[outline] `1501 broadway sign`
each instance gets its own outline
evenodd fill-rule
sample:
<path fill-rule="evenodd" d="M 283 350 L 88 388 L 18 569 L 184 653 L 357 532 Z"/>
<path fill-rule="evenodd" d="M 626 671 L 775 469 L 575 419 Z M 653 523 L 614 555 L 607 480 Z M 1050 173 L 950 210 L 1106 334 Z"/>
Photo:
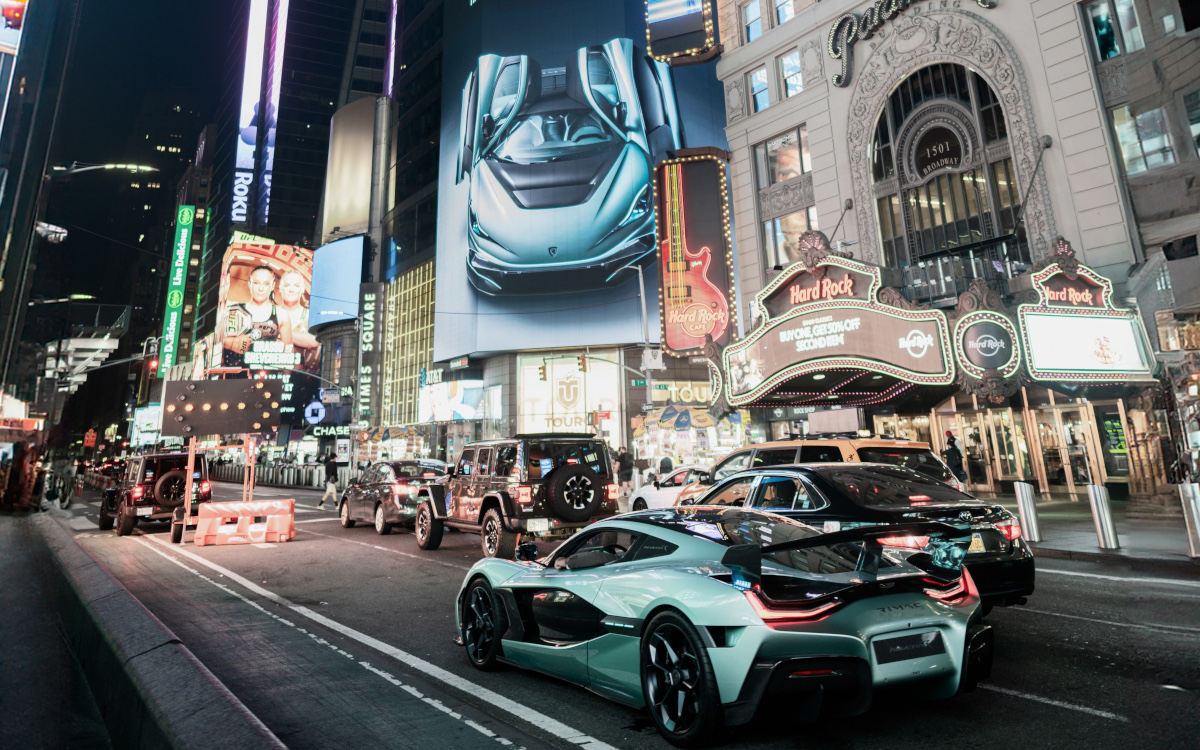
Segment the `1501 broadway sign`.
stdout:
<path fill-rule="evenodd" d="M 881 284 L 880 269 L 850 259 L 828 256 L 814 261 L 811 270 L 802 261 L 789 267 L 759 294 L 755 301 L 760 314 L 760 325 L 742 341 L 726 348 L 723 354 L 727 402 L 734 407 L 753 403 L 789 379 L 812 372 L 837 367 L 862 369 L 889 375 L 909 382 L 944 386 L 954 382 L 948 323 L 942 311 L 906 309 L 880 303 Z M 782 292 L 791 298 L 790 288 L 823 290 L 809 302 L 795 305 L 778 316 L 779 304 L 767 305 Z M 801 276 L 810 274 L 819 282 L 829 278 L 831 285 L 812 283 Z M 866 281 L 865 288 L 853 283 L 846 279 Z"/>
<path fill-rule="evenodd" d="M 162 335 L 160 350 L 160 376 L 165 377 L 167 370 L 175 364 L 179 333 L 181 328 L 187 267 L 192 239 L 195 207 L 190 205 L 182 205 L 177 208 L 176 229 L 172 251 L 172 258 L 168 280 L 168 289 L 164 313 Z"/>

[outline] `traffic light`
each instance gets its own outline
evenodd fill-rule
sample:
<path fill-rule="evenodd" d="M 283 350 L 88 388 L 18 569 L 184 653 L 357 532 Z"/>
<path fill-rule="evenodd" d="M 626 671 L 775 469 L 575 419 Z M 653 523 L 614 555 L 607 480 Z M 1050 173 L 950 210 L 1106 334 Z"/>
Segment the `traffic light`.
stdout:
<path fill-rule="evenodd" d="M 157 369 L 159 364 L 157 359 L 151 359 L 149 362 L 149 370 L 152 375 Z"/>
<path fill-rule="evenodd" d="M 540 381 L 546 382 L 548 380 L 547 375 L 547 366 L 544 364 L 539 367 L 539 377 Z"/>
<path fill-rule="evenodd" d="M 578 355 L 578 368 L 580 372 L 587 372 L 588 368 L 587 355 Z"/>

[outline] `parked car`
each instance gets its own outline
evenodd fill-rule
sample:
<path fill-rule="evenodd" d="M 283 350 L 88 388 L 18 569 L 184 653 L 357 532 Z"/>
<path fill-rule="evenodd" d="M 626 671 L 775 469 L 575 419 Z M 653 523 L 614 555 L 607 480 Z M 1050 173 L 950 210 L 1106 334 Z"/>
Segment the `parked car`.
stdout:
<path fill-rule="evenodd" d="M 981 621 L 978 593 L 953 538 L 961 533 L 944 524 L 924 522 L 892 527 L 864 527 L 828 534 L 789 518 L 744 508 L 695 506 L 645 511 L 607 519 L 582 530 L 543 560 L 535 561 L 537 545 L 521 544 L 519 561 L 481 560 L 468 572 L 457 599 L 456 622 L 468 660 L 478 669 L 491 670 L 504 663 L 553 675 L 629 706 L 647 711 L 662 737 L 685 748 L 710 742 L 719 728 L 749 723 L 767 699 L 785 699 L 789 717 L 798 722 L 862 714 L 869 709 L 876 687 L 901 687 L 905 694 L 944 699 L 969 690 L 989 675 L 993 648 L 992 630 Z M 887 538 L 899 534 L 929 536 L 929 554 L 887 548 Z"/>
<path fill-rule="evenodd" d="M 863 525 L 907 523 L 914 520 L 946 522 L 970 533 L 961 543 L 966 553 L 966 562 L 983 600 L 985 611 L 994 606 L 1021 604 L 1034 591 L 1035 567 L 1033 555 L 1021 537 L 1020 521 L 1002 506 L 982 502 L 913 469 L 887 464 L 827 464 L 750 469 L 730 475 L 693 501 L 699 506 L 735 506 L 764 510 L 833 531 Z M 893 546 L 922 549 L 929 539 L 917 536 L 893 540 Z"/>
<path fill-rule="evenodd" d="M 676 468 L 642 487 L 628 499 L 622 498 L 619 502 L 622 512 L 637 511 L 674 505 L 676 497 L 685 487 L 699 482 L 700 478 L 707 473 L 706 467 L 695 465 L 684 465 Z"/>
<path fill-rule="evenodd" d="M 182 516 L 188 481 L 187 473 L 188 453 L 165 453 L 133 457 L 126 462 L 125 468 L 114 487 L 105 490 L 99 512 L 98 525 L 101 530 L 116 528 L 118 536 L 130 535 L 140 520 L 172 520 L 177 513 Z M 192 512 L 199 503 L 212 501 L 212 493 L 207 463 L 203 455 L 195 455 L 192 477 Z M 179 542 L 185 529 L 181 523 L 172 525 L 172 542 Z"/>
<path fill-rule="evenodd" d="M 511 558 L 521 536 L 551 539 L 566 537 L 582 526 L 616 513 L 619 488 L 611 469 L 612 460 L 605 443 L 592 434 L 551 433 L 518 435 L 510 439 L 477 442 L 464 447 L 446 482 L 419 488 L 416 527 L 417 544 L 423 550 L 437 550 L 445 526 L 479 534 L 484 556 Z"/>
<path fill-rule="evenodd" d="M 677 498 L 677 504 L 696 498 L 716 482 L 742 470 L 769 466 L 835 462 L 876 462 L 907 466 L 965 492 L 966 488 L 939 456 L 932 451 L 929 444 L 891 438 L 869 438 L 838 436 L 828 436 L 769 442 L 746 447 L 733 452 L 716 462 L 706 475 L 696 484 L 685 488 Z"/>
<path fill-rule="evenodd" d="M 395 526 L 414 522 L 417 511 L 417 492 L 422 487 L 438 481 L 446 475 L 447 469 L 445 462 L 427 459 L 387 461 L 374 464 L 348 485 L 341 498 L 338 509 L 341 525 L 345 528 L 353 528 L 357 522 L 373 523 L 377 534 L 388 535 Z"/>

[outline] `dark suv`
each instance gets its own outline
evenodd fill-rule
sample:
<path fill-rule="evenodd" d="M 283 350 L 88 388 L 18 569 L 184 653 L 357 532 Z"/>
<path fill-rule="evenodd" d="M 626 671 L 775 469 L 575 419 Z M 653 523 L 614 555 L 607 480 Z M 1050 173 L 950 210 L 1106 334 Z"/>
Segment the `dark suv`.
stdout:
<path fill-rule="evenodd" d="M 436 550 L 441 542 L 444 526 L 480 534 L 483 555 L 511 559 L 522 534 L 544 539 L 563 538 L 591 522 L 617 513 L 618 486 L 612 474 L 610 456 L 606 445 L 592 434 L 551 433 L 518 435 L 510 439 L 478 442 L 464 448 L 445 482 L 419 489 L 415 532 L 420 549 Z"/>
<path fill-rule="evenodd" d="M 129 459 L 115 486 L 105 491 L 99 514 L 99 528 L 103 530 L 113 529 L 115 523 L 118 535 L 123 536 L 131 534 L 139 519 L 158 520 L 171 520 L 177 510 L 182 510 L 186 490 L 188 453 L 170 453 L 140 456 Z M 212 495 L 205 457 L 197 454 L 193 469 L 193 510 L 196 502 L 210 502 Z M 183 533 L 183 524 L 172 524 L 172 539 L 177 542 Z"/>

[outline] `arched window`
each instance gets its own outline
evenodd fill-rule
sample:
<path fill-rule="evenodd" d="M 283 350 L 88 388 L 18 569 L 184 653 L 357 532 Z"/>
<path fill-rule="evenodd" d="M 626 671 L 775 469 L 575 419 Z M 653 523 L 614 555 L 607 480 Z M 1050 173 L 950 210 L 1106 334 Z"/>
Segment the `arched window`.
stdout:
<path fill-rule="evenodd" d="M 905 269 L 942 260 L 939 270 L 949 269 L 963 278 L 997 279 L 1014 276 L 1029 266 L 1029 250 L 1022 227 L 1016 227 L 1021 203 L 1002 104 L 982 77 L 961 65 L 942 63 L 920 69 L 898 84 L 878 118 L 872 145 L 872 178 L 885 265 Z"/>

